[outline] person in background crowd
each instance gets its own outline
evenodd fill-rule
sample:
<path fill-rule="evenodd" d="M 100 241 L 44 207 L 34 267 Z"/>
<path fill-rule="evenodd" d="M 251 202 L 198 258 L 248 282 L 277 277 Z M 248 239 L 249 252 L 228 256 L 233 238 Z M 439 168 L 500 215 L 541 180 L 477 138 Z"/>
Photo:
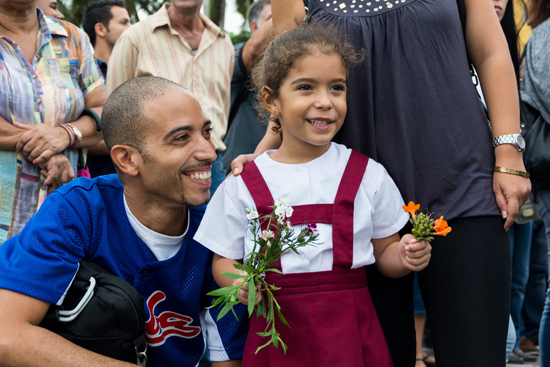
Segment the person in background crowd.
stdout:
<path fill-rule="evenodd" d="M 414 278 L 414 295 L 413 299 L 414 305 L 414 315 L 416 339 L 416 356 L 415 367 L 435 367 L 435 358 L 424 351 L 423 341 L 426 322 L 426 310 L 423 302 L 418 283 L 417 275 L 415 273 Z"/>
<path fill-rule="evenodd" d="M 122 0 L 98 0 L 88 4 L 83 14 L 82 27 L 88 36 L 94 49 L 94 56 L 105 79 L 107 75 L 107 66 L 113 49 L 116 42 L 123 32 L 131 26 L 132 22 Z"/>
<path fill-rule="evenodd" d="M 101 133 L 97 131 L 95 119 L 88 114 L 100 114 L 106 98 L 104 82 L 91 53 L 92 49 L 85 33 L 72 24 L 50 17 L 45 17 L 42 11 L 36 7 L 36 1 L 23 2 L 7 0 L 0 2 L 0 194 L 0 244 L 19 233 L 38 209 L 45 197 L 61 184 L 69 181 L 77 175 L 78 159 L 78 148 L 86 148 L 96 145 L 101 138 Z"/>
<path fill-rule="evenodd" d="M 160 76 L 175 82 L 189 89 L 200 102 L 204 112 L 213 123 L 212 141 L 218 154 L 211 171 L 212 179 L 211 192 L 213 193 L 224 179 L 222 158 L 220 153 L 226 148 L 223 142 L 227 127 L 230 97 L 230 85 L 234 62 L 234 49 L 229 37 L 207 17 L 200 13 L 202 0 L 176 0 L 168 4 L 164 4 L 159 11 L 128 29 L 117 41 L 110 59 L 110 69 L 107 78 L 107 88 L 110 93 L 118 86 L 129 79 L 145 76 Z"/>
<path fill-rule="evenodd" d="M 529 4 L 528 23 L 533 29 L 526 47 L 522 81 L 521 82 L 521 93 L 522 101 L 538 111 L 545 122 L 550 124 L 550 4 L 550 0 L 531 0 Z M 550 178 L 534 184 L 531 198 L 541 218 L 545 225 L 547 240 L 550 244 Z M 540 367 L 550 367 L 550 289 L 547 294 L 539 333 Z"/>
<path fill-rule="evenodd" d="M 513 321 L 515 337 L 515 342 L 511 353 L 507 353 L 508 362 L 513 363 L 522 363 L 525 361 L 535 361 L 537 357 L 524 353 L 520 348 L 520 337 L 523 333 L 523 322 L 521 313 L 526 293 L 526 288 L 529 276 L 529 270 L 532 235 L 532 222 L 522 224 L 514 223 L 510 228 L 509 232 L 512 260 L 511 297 L 511 317 Z M 518 34 L 517 24 L 514 16 L 515 4 L 519 4 L 524 5 L 522 0 L 493 0 L 493 5 L 506 39 L 515 73 L 517 85 L 519 89 L 520 69 L 517 33 Z M 509 334 L 508 339 L 512 336 Z"/>
<path fill-rule="evenodd" d="M 44 14 L 62 20 L 64 19 L 64 15 L 59 11 L 58 6 L 58 2 L 55 0 L 37 0 L 36 6 L 42 10 Z"/>
<path fill-rule="evenodd" d="M 523 332 L 520 338 L 520 342 L 519 346 L 522 351 L 528 354 L 539 355 L 539 336 L 542 314 L 544 307 L 546 291 L 548 286 L 547 282 L 549 274 L 548 271 L 548 247 L 545 226 L 541 219 L 533 221 L 533 232 L 530 257 L 529 274 L 529 279 L 526 288 L 522 312 L 523 328 Z"/>
<path fill-rule="evenodd" d="M 209 199 L 210 179 L 195 178 L 208 172 L 216 156 L 211 140 L 211 122 L 205 117 L 197 100 L 180 85 L 158 77 L 145 77 L 128 81 L 113 92 L 107 101 L 102 116 L 104 138 L 118 169 L 118 174 L 83 180 L 76 180 L 53 193 L 21 233 L 7 241 L 0 248 L 0 353 L 2 366 L 46 367 L 73 366 L 105 367 L 132 366 L 128 363 L 111 359 L 76 346 L 58 335 L 38 326 L 51 304 L 61 304 L 82 260 L 96 263 L 134 286 L 143 297 L 147 322 L 148 364 L 152 367 L 195 367 L 200 359 L 207 343 L 211 346 L 214 367 L 240 367 L 248 327 L 246 322 L 239 322 L 232 316 L 215 321 L 221 309 L 205 310 L 215 299 L 205 294 L 217 288 L 211 272 L 213 254 L 193 240 Z M 239 319 L 246 319 L 246 308 L 238 306 L 236 310 Z"/>
<path fill-rule="evenodd" d="M 227 148 L 222 154 L 225 175 L 229 173 L 231 163 L 238 155 L 252 153 L 265 134 L 268 122 L 268 118 L 259 123 L 254 98 L 255 91 L 251 90 L 251 82 L 249 76 L 249 71 L 261 50 L 264 43 L 272 31 L 271 8 L 271 0 L 257 0 L 249 7 L 247 18 L 252 35 L 247 42 L 235 45 L 235 62 L 231 85 L 231 99 L 228 129 L 224 142 Z"/>
<path fill-rule="evenodd" d="M 131 19 L 126 9 L 122 0 L 99 0 L 89 3 L 84 12 L 83 16 L 82 27 L 88 36 L 94 49 L 94 57 L 105 79 L 107 75 L 107 67 L 114 45 L 122 33 L 131 26 Z M 88 165 L 91 177 L 95 177 L 102 175 L 115 173 L 115 169 L 104 142 L 102 141 L 95 147 L 88 150 Z"/>

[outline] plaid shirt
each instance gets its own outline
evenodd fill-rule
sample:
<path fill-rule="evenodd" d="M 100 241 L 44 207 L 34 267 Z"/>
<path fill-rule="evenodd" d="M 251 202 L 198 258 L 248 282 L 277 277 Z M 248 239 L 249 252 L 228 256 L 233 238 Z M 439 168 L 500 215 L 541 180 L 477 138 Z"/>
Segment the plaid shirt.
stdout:
<path fill-rule="evenodd" d="M 18 45 L 7 37 L 0 37 L 0 116 L 10 123 L 17 122 L 32 125 L 42 123 L 53 126 L 74 121 L 79 117 L 84 107 L 84 96 L 104 83 L 93 57 L 91 46 L 85 33 L 72 24 L 46 16 L 37 7 L 37 14 L 40 26 L 37 42 L 37 52 L 31 63 L 24 55 Z M 0 150 L 0 244 L 10 237 L 19 233 L 26 223 L 38 209 L 46 194 L 39 168 L 27 160 L 20 152 Z M 70 149 L 64 152 L 74 168 L 76 177 L 77 157 L 77 150 Z"/>

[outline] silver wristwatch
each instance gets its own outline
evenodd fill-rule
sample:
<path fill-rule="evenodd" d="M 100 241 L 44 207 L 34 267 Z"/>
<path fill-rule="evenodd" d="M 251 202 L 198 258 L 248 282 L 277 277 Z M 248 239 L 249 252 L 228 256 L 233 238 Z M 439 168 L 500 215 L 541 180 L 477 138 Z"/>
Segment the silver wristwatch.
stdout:
<path fill-rule="evenodd" d="M 510 134 L 508 135 L 502 135 L 497 137 L 493 139 L 493 148 L 494 148 L 499 145 L 504 144 L 511 144 L 516 147 L 516 149 L 520 152 L 526 151 L 525 150 L 525 141 L 523 137 L 519 134 Z"/>

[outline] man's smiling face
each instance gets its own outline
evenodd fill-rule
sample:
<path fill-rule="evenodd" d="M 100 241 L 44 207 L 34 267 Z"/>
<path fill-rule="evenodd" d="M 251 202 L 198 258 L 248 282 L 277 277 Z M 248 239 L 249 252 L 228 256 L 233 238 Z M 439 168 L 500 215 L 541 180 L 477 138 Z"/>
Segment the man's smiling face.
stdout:
<path fill-rule="evenodd" d="M 159 98 L 149 100 L 142 106 L 148 126 L 145 141 L 142 166 L 139 170 L 146 195 L 158 202 L 170 206 L 200 206 L 206 204 L 210 198 L 209 188 L 211 184 L 210 171 L 212 163 L 216 158 L 215 149 L 210 139 L 211 123 L 205 116 L 196 98 L 186 91 L 173 90 Z"/>

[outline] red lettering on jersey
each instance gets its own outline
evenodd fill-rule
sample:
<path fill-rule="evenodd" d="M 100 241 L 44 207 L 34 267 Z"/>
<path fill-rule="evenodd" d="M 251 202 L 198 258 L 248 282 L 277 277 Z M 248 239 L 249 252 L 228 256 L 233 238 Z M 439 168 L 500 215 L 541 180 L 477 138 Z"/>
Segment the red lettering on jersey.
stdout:
<path fill-rule="evenodd" d="M 160 291 L 155 291 L 148 299 L 146 303 L 150 314 L 149 318 L 146 322 L 146 336 L 149 346 L 158 346 L 163 344 L 167 338 L 174 336 L 180 337 L 188 339 L 193 338 L 200 334 L 200 327 L 192 326 L 188 325 L 194 320 L 190 317 L 169 311 L 162 312 L 159 316 L 155 316 L 154 311 L 155 307 L 161 302 L 166 299 L 166 295 Z"/>

